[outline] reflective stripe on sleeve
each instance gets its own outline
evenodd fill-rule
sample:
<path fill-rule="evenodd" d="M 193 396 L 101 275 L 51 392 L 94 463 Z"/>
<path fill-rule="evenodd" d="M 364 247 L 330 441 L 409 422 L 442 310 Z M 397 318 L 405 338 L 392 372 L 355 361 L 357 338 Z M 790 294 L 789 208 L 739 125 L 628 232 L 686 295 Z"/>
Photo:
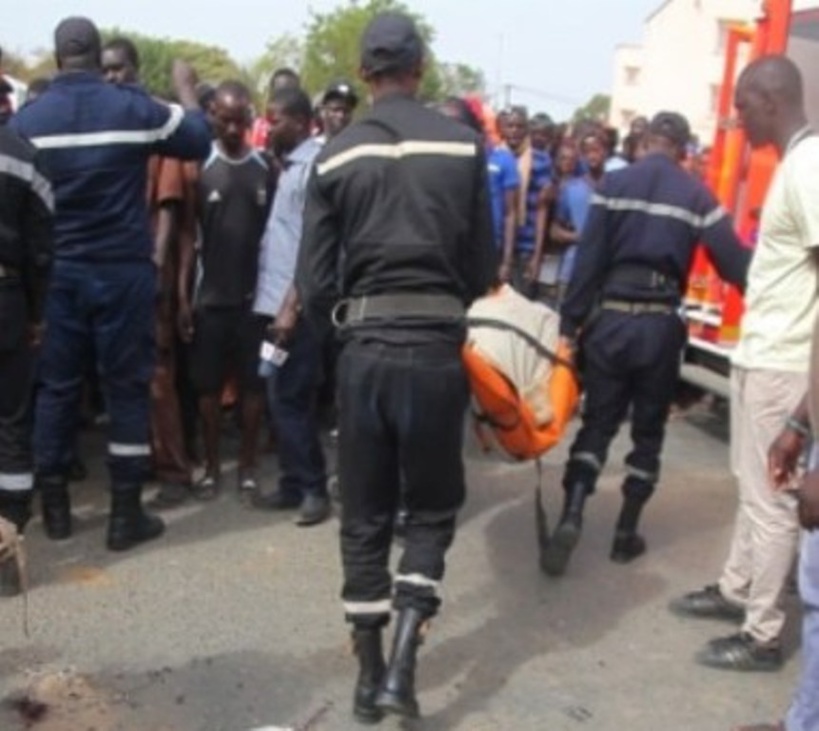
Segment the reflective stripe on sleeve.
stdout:
<path fill-rule="evenodd" d="M 117 144 L 149 144 L 167 139 L 175 132 L 181 123 L 184 116 L 184 110 L 178 105 L 172 103 L 169 107 L 169 118 L 161 127 L 145 130 L 114 130 L 58 135 L 49 135 L 30 138 L 31 144 L 40 149 L 57 149 L 99 146 Z"/>
<path fill-rule="evenodd" d="M 54 198 L 50 182 L 38 172 L 33 164 L 4 154 L 0 154 L 0 175 L 5 174 L 16 178 L 30 186 L 32 190 L 40 199 L 49 211 L 54 212 Z"/>
<path fill-rule="evenodd" d="M 451 142 L 412 140 L 401 141 L 403 142 L 378 144 L 361 144 L 339 153 L 316 166 L 317 175 L 323 175 L 356 160 L 367 158 L 397 159 L 420 155 L 468 158 L 477 156 L 477 149 L 474 144 L 466 142 Z"/>
<path fill-rule="evenodd" d="M 592 198 L 592 204 L 602 206 L 611 211 L 626 212 L 640 212 L 651 216 L 677 219 L 696 228 L 707 228 L 721 219 L 727 213 L 719 206 L 704 217 L 680 206 L 646 201 L 637 199 L 621 198 L 607 198 L 596 193 Z"/>

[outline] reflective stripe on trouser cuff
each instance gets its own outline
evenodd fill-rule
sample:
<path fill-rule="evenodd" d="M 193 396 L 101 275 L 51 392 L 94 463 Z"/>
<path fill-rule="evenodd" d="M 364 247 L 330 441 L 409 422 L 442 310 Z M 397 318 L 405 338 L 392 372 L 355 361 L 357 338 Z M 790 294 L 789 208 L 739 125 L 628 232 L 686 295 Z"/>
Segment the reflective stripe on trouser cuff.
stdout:
<path fill-rule="evenodd" d="M 433 593 L 437 594 L 440 582 L 426 577 L 420 574 L 414 573 L 416 574 L 402 575 L 397 575 L 395 578 L 395 584 L 406 584 L 424 588 L 431 589 Z"/>
<path fill-rule="evenodd" d="M 15 491 L 27 491 L 33 488 L 33 473 L 6 473 L 0 472 L 0 490 Z"/>
<path fill-rule="evenodd" d="M 141 457 L 150 456 L 151 449 L 149 444 L 127 444 L 110 442 L 109 445 L 109 455 L 119 457 Z"/>
<path fill-rule="evenodd" d="M 343 602 L 344 610 L 347 615 L 366 615 L 389 614 L 392 608 L 392 603 L 390 599 L 365 602 Z"/>
<path fill-rule="evenodd" d="M 643 470 L 627 465 L 626 467 L 627 475 L 647 483 L 654 484 L 659 480 L 659 474 Z"/>
<path fill-rule="evenodd" d="M 602 471 L 603 466 L 601 461 L 595 454 L 588 452 L 579 452 L 570 456 L 570 461 L 583 464 L 592 468 L 598 473 Z"/>

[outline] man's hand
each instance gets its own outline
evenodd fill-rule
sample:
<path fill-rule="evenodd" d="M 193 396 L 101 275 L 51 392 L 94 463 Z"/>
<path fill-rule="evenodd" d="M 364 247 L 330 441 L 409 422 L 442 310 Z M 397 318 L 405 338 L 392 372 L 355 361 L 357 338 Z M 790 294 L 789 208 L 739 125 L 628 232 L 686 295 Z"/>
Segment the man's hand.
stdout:
<path fill-rule="evenodd" d="M 811 531 L 816 530 L 819 526 L 819 470 L 812 470 L 806 474 L 802 487 L 799 492 L 799 501 L 798 512 L 800 525 L 806 530 Z"/>
<path fill-rule="evenodd" d="M 173 63 L 171 75 L 173 87 L 183 107 L 190 109 L 194 109 L 198 108 L 198 100 L 196 94 L 196 86 L 198 82 L 198 77 L 192 66 L 186 62 L 176 58 Z"/>
<path fill-rule="evenodd" d="M 299 315 L 299 310 L 296 301 L 286 301 L 279 312 L 275 319 L 271 324 L 268 329 L 276 345 L 284 345 L 291 339 L 298 323 Z"/>
<path fill-rule="evenodd" d="M 529 283 L 533 283 L 538 281 L 540 275 L 541 265 L 540 257 L 532 256 L 527 263 L 524 275 L 524 280 Z"/>
<path fill-rule="evenodd" d="M 768 462 L 769 478 L 774 489 L 779 490 L 784 490 L 790 487 L 795 476 L 798 463 L 805 449 L 805 438 L 800 434 L 789 428 L 785 428 L 769 449 Z"/>
<path fill-rule="evenodd" d="M 563 358 L 567 359 L 570 363 L 575 364 L 577 344 L 575 340 L 565 336 L 560 336 L 558 343 L 558 355 Z"/>
<path fill-rule="evenodd" d="M 191 343 L 194 335 L 193 314 L 189 305 L 185 303 L 180 303 L 177 317 L 177 323 L 180 339 L 185 343 Z"/>

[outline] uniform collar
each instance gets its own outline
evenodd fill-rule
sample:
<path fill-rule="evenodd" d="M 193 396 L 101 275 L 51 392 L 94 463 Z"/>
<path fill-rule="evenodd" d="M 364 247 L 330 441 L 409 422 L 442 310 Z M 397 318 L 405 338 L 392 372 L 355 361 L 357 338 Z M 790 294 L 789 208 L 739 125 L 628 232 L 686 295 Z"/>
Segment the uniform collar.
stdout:
<path fill-rule="evenodd" d="M 381 106 L 387 104 L 391 104 L 410 101 L 417 101 L 416 97 L 412 95 L 400 92 L 392 92 L 381 97 L 373 103 L 373 106 Z"/>
<path fill-rule="evenodd" d="M 65 71 L 57 74 L 51 83 L 61 84 L 90 83 L 105 83 L 101 71 Z"/>

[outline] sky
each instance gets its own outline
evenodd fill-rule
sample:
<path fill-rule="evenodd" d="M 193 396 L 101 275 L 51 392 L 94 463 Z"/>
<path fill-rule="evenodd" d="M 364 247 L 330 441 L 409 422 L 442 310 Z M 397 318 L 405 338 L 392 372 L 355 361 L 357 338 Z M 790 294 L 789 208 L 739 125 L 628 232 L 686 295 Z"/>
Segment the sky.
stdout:
<path fill-rule="evenodd" d="M 509 85 L 511 103 L 527 105 L 532 112 L 545 111 L 557 119 L 564 119 L 597 92 L 608 93 L 612 86 L 614 49 L 618 44 L 640 42 L 646 16 L 663 3 L 659 0 L 431 0 L 406 0 L 407 5 L 425 17 L 436 31 L 434 51 L 442 61 L 466 63 L 484 70 L 490 92 L 506 102 L 505 87 Z M 0 28 L 0 46 L 23 53 L 50 47 L 53 28 L 62 17 L 79 14 L 88 16 L 103 27 L 113 27 L 166 37 L 185 38 L 225 47 L 237 61 L 246 62 L 262 54 L 268 40 L 286 32 L 301 34 L 311 9 L 321 12 L 346 3 L 342 0 L 227 0 L 132 0 L 126 3 L 109 0 L 7 0 L 26 9 Z"/>

